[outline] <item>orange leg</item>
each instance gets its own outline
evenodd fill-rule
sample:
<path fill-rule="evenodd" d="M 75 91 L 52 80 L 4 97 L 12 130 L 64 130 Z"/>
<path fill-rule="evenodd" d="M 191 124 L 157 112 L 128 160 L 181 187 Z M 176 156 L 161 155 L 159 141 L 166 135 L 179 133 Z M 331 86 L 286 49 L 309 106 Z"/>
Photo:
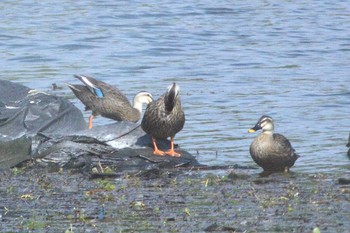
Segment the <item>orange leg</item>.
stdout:
<path fill-rule="evenodd" d="M 154 148 L 153 154 L 160 156 L 164 156 L 166 154 L 164 153 L 166 152 L 159 150 L 156 144 L 156 139 L 152 137 L 152 141 Z"/>
<path fill-rule="evenodd" d="M 94 116 L 92 115 L 90 115 L 89 119 L 88 128 L 91 129 L 92 127 L 92 123 Z"/>
<path fill-rule="evenodd" d="M 181 154 L 174 151 L 174 139 L 175 138 L 171 137 L 171 148 L 167 151 L 165 153 L 170 156 L 176 157 L 180 157 L 181 155 Z"/>

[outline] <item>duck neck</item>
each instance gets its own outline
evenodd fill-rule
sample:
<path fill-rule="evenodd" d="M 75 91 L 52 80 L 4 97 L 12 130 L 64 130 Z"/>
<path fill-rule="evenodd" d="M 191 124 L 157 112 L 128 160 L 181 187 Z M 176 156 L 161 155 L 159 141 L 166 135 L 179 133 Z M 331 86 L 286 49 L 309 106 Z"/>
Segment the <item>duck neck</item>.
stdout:
<path fill-rule="evenodd" d="M 142 109 L 142 103 L 136 98 L 134 98 L 133 103 L 133 108 L 137 110 L 140 115 L 141 115 Z"/>
<path fill-rule="evenodd" d="M 273 131 L 269 130 L 263 130 L 262 134 L 263 133 L 265 135 L 272 137 L 273 135 Z"/>

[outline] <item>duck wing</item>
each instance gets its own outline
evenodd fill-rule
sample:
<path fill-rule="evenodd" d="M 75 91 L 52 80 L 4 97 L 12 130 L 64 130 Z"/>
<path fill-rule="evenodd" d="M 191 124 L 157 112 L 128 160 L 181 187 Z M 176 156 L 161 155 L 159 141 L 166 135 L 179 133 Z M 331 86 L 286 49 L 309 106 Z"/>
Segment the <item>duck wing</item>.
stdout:
<path fill-rule="evenodd" d="M 280 134 L 275 133 L 274 135 L 273 133 L 274 145 L 274 150 L 275 156 L 288 156 L 293 157 L 295 153 L 295 151 L 290 142 L 286 137 Z"/>
<path fill-rule="evenodd" d="M 117 88 L 111 85 L 99 80 L 97 80 L 91 77 L 83 75 L 73 75 L 78 79 L 85 84 L 85 85 L 90 91 L 92 93 L 97 97 L 100 98 L 104 98 L 109 99 L 114 102 L 122 102 L 121 106 L 125 106 L 123 105 L 126 104 L 130 105 L 130 103 L 126 96 Z"/>
<path fill-rule="evenodd" d="M 159 99 L 148 104 L 143 117 L 141 125 L 144 131 L 149 134 L 157 138 L 165 138 L 174 136 L 178 132 L 183 128 L 185 121 L 185 115 L 181 107 L 181 103 L 179 99 L 177 99 L 175 104 L 171 106 L 171 111 L 166 99 L 167 99 L 166 94 L 163 94 Z"/>

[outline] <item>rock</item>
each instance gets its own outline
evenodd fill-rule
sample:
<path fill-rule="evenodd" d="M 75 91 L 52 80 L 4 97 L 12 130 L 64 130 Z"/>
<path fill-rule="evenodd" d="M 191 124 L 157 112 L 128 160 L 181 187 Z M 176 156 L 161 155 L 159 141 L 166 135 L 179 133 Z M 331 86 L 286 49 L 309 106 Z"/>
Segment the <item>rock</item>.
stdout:
<path fill-rule="evenodd" d="M 31 155 L 31 140 L 25 136 L 22 136 L 22 137 L 11 140 L 7 140 L 3 138 L 0 139 L 0 169 L 7 169 L 12 167 L 31 158 L 30 153 Z"/>
<path fill-rule="evenodd" d="M 91 129 L 87 129 L 87 125 L 80 110 L 64 98 L 30 89 L 20 84 L 0 80 L 0 153 L 0 168 L 8 168 L 32 158 L 36 160 L 39 165 L 58 168 L 81 169 L 92 173 L 92 168 L 99 166 L 112 167 L 115 172 L 130 170 L 142 170 L 172 168 L 190 165 L 198 165 L 196 159 L 186 151 L 182 151 L 183 155 L 179 158 L 165 156 L 161 157 L 153 155 L 151 138 L 145 134 L 139 124 L 128 122 L 117 122 L 109 125 L 95 126 Z M 158 145 L 161 149 L 168 149 L 170 144 L 169 140 L 159 140 Z"/>

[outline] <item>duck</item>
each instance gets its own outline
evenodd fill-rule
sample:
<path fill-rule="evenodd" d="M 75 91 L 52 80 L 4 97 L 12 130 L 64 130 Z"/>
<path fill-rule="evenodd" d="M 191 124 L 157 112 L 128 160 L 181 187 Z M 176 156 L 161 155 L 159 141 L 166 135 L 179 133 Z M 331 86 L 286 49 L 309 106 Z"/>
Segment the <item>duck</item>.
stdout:
<path fill-rule="evenodd" d="M 74 75 L 74 77 L 80 80 L 85 85 L 73 84 L 68 84 L 68 86 L 79 100 L 85 105 L 85 110 L 91 110 L 92 112 L 89 118 L 88 128 L 91 129 L 93 120 L 96 116 L 100 115 L 104 117 L 118 121 L 138 122 L 141 117 L 143 104 L 148 104 L 153 101 L 152 95 L 149 92 L 145 91 L 138 92 L 133 99 L 133 104 L 132 106 L 127 98 L 119 89 L 104 82 L 88 76 L 82 75 Z"/>
<path fill-rule="evenodd" d="M 253 160 L 261 167 L 268 172 L 282 172 L 280 171 L 289 172 L 290 168 L 294 165 L 296 160 L 300 157 L 295 151 L 292 146 L 289 140 L 284 136 L 280 134 L 274 132 L 274 123 L 273 118 L 267 115 L 263 115 L 258 121 L 253 128 L 249 128 L 248 132 L 252 133 L 262 129 L 262 131 L 253 141 L 250 146 L 250 154 Z"/>
<path fill-rule="evenodd" d="M 174 139 L 175 135 L 183 129 L 185 122 L 185 115 L 183 110 L 181 106 L 181 102 L 179 94 L 180 92 L 180 86 L 174 83 L 168 87 L 166 92 L 155 101 L 152 102 L 147 105 L 141 124 L 142 129 L 148 134 L 152 137 L 152 141 L 154 149 L 153 152 L 154 155 L 162 156 L 167 155 L 174 157 L 180 157 L 181 153 L 174 151 Z M 156 140 L 159 139 L 166 139 L 170 136 L 170 149 L 166 151 L 163 151 L 158 148 Z"/>

